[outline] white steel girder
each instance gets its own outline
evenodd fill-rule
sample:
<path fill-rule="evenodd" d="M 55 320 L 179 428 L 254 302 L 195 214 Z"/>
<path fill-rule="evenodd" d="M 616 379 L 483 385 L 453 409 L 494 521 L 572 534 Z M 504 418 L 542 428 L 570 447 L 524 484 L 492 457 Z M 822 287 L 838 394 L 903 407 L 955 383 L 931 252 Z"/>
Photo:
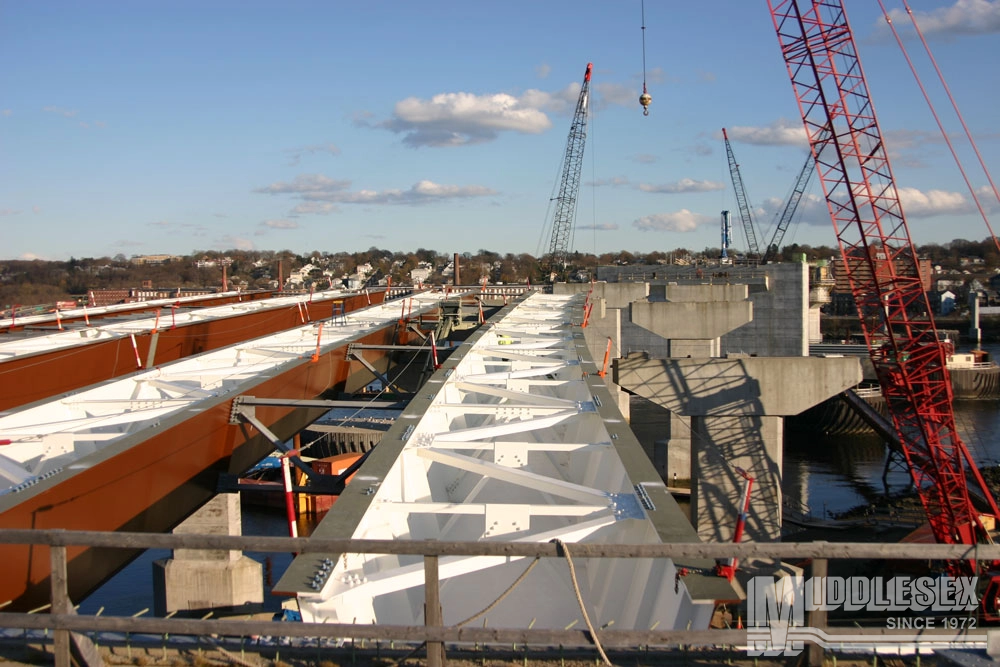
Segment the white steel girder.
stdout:
<path fill-rule="evenodd" d="M 458 362 L 437 373 L 419 392 L 429 403 L 419 411 L 407 410 L 375 451 L 399 448 L 395 460 L 365 464 L 314 535 L 363 539 L 467 541 L 494 540 L 635 543 L 658 543 L 659 535 L 620 455 L 621 440 L 608 429 L 624 421 L 596 370 L 579 329 L 584 296 L 531 295 L 496 321 L 488 323 L 454 354 Z M 563 628 L 582 620 L 573 587 L 579 587 L 596 627 L 613 622 L 620 629 L 707 627 L 712 603 L 693 600 L 671 560 L 574 559 L 579 579 L 571 581 L 564 562 L 544 561 L 486 617 L 490 627 Z M 350 553 L 334 556 L 307 581 L 298 576 L 317 555 L 300 556 L 279 584 L 278 590 L 294 590 L 305 621 L 404 624 L 422 623 L 423 577 L 420 558 Z M 490 605 L 523 571 L 529 561 L 502 557 L 448 557 L 439 562 L 444 623 L 454 624 Z M 347 507 L 368 508 L 348 518 L 336 513 Z"/>

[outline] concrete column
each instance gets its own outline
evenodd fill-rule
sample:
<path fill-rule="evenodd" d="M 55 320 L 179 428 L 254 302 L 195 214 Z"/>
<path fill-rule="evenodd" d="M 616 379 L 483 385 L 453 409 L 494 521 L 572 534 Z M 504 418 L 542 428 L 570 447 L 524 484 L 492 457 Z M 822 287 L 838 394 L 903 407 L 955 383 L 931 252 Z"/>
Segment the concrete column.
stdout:
<path fill-rule="evenodd" d="M 764 416 L 732 416 L 728 417 L 692 417 L 694 452 L 691 505 L 691 516 L 703 541 L 732 542 L 737 516 L 740 510 L 744 480 L 736 471 L 737 466 L 749 472 L 755 480 L 751 490 L 751 504 L 744 535 L 745 541 L 770 541 L 779 536 L 782 517 L 782 498 L 781 487 L 783 459 L 782 437 L 783 433 L 783 418 Z"/>
<path fill-rule="evenodd" d="M 155 561 L 153 565 L 155 614 L 162 616 L 173 611 L 200 610 L 237 607 L 249 604 L 263 603 L 263 581 L 261 564 L 238 551 L 175 549 L 172 558 Z M 175 534 L 241 535 L 241 514 L 238 494 L 219 494 L 173 530 Z"/>
<path fill-rule="evenodd" d="M 649 359 L 639 354 L 615 361 L 615 381 L 625 389 L 654 402 L 681 417 L 691 417 L 692 485 L 692 519 L 704 539 L 731 540 L 742 480 L 734 468 L 739 465 L 755 478 L 745 539 L 772 540 L 780 539 L 783 416 L 797 414 L 861 382 L 861 369 L 858 358 L 813 358 L 809 357 L 710 359 Z"/>

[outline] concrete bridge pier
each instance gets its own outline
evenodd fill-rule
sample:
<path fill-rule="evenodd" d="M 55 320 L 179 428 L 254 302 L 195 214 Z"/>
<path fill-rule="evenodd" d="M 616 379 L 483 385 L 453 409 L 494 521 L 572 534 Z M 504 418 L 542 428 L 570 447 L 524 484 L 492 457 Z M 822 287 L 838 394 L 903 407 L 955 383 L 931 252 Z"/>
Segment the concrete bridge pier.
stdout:
<path fill-rule="evenodd" d="M 199 610 L 236 607 L 263 602 L 262 565 L 239 551 L 189 549 L 175 549 L 172 558 L 155 561 L 153 565 L 154 597 L 154 611 L 161 617 L 173 611 Z M 174 533 L 221 535 L 241 535 L 241 513 L 238 493 L 227 493 L 216 496 L 174 529 Z"/>
<path fill-rule="evenodd" d="M 752 302 L 746 300 L 746 286 L 729 285 L 667 286 L 665 302 L 638 301 L 630 305 L 631 322 L 669 340 L 670 359 L 650 359 L 646 354 L 633 354 L 615 361 L 613 378 L 622 388 L 662 406 L 678 417 L 691 417 L 692 520 L 704 540 L 731 541 L 743 485 L 737 466 L 755 478 L 745 539 L 765 541 L 780 539 L 783 417 L 796 414 L 861 382 L 861 366 L 855 358 L 716 356 L 719 336 L 752 320 Z"/>

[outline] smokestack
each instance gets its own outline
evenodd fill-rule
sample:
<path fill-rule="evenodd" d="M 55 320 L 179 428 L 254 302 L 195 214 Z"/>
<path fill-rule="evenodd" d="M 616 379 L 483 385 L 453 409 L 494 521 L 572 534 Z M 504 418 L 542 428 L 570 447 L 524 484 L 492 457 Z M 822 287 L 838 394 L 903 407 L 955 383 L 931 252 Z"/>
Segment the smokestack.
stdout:
<path fill-rule="evenodd" d="M 454 285 L 457 286 L 461 285 L 460 278 L 460 264 L 459 260 L 460 256 L 459 253 L 454 253 Z"/>

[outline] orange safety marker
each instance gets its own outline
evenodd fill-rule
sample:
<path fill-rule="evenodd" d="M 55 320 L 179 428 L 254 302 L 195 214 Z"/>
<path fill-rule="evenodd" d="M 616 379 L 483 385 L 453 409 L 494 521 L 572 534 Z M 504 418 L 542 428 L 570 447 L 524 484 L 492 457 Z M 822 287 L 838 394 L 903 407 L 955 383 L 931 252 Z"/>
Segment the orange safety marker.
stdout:
<path fill-rule="evenodd" d="M 60 311 L 57 305 L 55 312 L 58 330 L 62 331 L 63 329 Z"/>
<path fill-rule="evenodd" d="M 589 318 L 593 308 L 593 304 L 589 304 L 589 305 L 585 307 L 584 318 L 581 327 L 584 328 L 588 327 Z"/>
<path fill-rule="evenodd" d="M 310 283 L 309 301 L 310 305 L 312 303 L 314 291 L 314 285 Z"/>
<path fill-rule="evenodd" d="M 84 314 L 84 318 L 86 326 L 90 327 L 89 317 L 86 304 L 83 308 Z"/>
<path fill-rule="evenodd" d="M 323 322 L 319 322 L 317 337 L 316 349 L 311 358 L 311 362 L 315 363 L 319 361 L 319 354 L 321 343 L 321 339 L 323 327 Z"/>
<path fill-rule="evenodd" d="M 412 309 L 413 299 L 411 296 L 408 301 L 407 321 L 408 320 L 409 320 L 412 314 Z"/>
<path fill-rule="evenodd" d="M 598 376 L 602 377 L 603 379 L 606 375 L 612 344 L 612 338 L 608 336 L 608 341 L 604 358 L 602 370 L 598 372 Z"/>
<path fill-rule="evenodd" d="M 304 324 L 306 320 L 305 321 L 305 317 L 303 313 L 302 303 L 301 302 L 297 302 L 297 306 L 300 317 L 300 322 Z"/>
<path fill-rule="evenodd" d="M 160 317 L 161 309 L 156 310 L 156 315 L 154 323 L 154 328 L 153 326 L 151 333 L 155 335 L 158 331 L 158 326 Z"/>
<path fill-rule="evenodd" d="M 137 368 L 142 368 L 142 364 L 139 353 L 136 339 L 134 334 L 130 334 L 131 343 L 133 348 L 137 365 Z"/>
<path fill-rule="evenodd" d="M 371 306 L 371 300 L 369 292 L 367 288 L 364 291 L 367 301 L 367 305 Z"/>
<path fill-rule="evenodd" d="M 485 321 L 482 301 L 480 298 L 478 305 L 479 314 L 479 318 L 478 319 L 480 324 L 483 324 Z"/>

